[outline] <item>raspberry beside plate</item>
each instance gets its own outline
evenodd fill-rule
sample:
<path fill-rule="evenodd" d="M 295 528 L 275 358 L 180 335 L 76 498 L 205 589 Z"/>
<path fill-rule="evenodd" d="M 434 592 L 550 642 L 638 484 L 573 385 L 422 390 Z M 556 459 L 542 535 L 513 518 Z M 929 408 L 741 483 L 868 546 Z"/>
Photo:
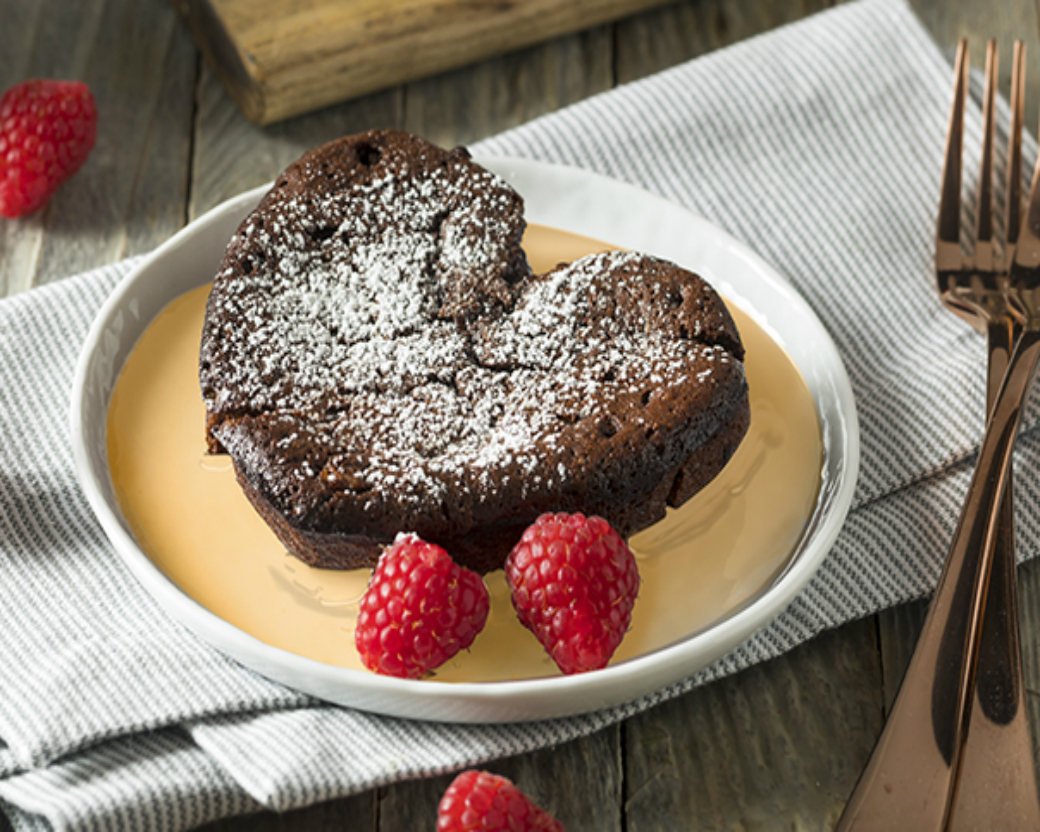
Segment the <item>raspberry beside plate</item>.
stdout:
<path fill-rule="evenodd" d="M 15 218 L 31 213 L 44 206 L 56 190 L 83 165 L 95 143 L 98 117 L 94 97 L 83 82 L 34 79 L 16 85 L 0 96 L 0 216 Z"/>

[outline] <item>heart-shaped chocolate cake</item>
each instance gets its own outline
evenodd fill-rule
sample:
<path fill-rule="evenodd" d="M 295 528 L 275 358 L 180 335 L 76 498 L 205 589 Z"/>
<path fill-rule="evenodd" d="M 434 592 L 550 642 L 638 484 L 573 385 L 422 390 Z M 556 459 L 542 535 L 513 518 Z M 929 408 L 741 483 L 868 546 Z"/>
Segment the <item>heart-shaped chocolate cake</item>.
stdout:
<path fill-rule="evenodd" d="M 520 244 L 525 225 L 522 198 L 500 179 L 473 162 L 464 148 L 446 152 L 414 136 L 388 130 L 348 137 L 314 149 L 285 171 L 230 241 L 208 303 L 200 354 L 200 379 L 208 415 L 209 450 L 229 453 L 245 494 L 291 552 L 314 566 L 338 568 L 370 567 L 399 532 L 412 532 L 447 549 L 457 562 L 482 572 L 498 568 L 527 525 L 547 510 L 603 515 L 624 537 L 646 527 L 697 492 L 720 471 L 747 431 L 749 412 L 740 336 L 720 297 L 697 275 L 650 256 L 622 251 L 593 255 L 539 276 L 532 274 Z"/>

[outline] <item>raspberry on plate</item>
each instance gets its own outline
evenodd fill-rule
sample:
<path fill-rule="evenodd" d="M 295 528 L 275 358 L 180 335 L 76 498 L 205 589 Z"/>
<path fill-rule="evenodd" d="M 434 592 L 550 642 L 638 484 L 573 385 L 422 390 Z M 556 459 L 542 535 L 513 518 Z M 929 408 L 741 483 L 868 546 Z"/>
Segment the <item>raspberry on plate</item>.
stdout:
<path fill-rule="evenodd" d="M 361 602 L 355 635 L 357 649 L 366 667 L 381 674 L 405 678 L 419 678 L 471 645 L 486 623 L 489 610 L 489 595 L 479 574 L 455 564 L 445 550 L 410 534 L 400 535 L 381 555 L 368 588 Z"/>
<path fill-rule="evenodd" d="M 79 82 L 36 79 L 23 82 L 7 90 L 0 99 L 0 215 L 10 218 L 26 215 L 42 207 L 59 187 L 81 167 L 96 142 L 97 110 L 93 96 L 85 84 Z"/>
<path fill-rule="evenodd" d="M 635 558 L 625 542 L 603 518 L 575 513 L 542 514 L 526 531 L 507 559 L 505 569 L 514 607 L 522 624 L 533 632 L 563 673 L 570 674 L 603 668 L 616 650 L 629 626 L 640 580 Z"/>
<path fill-rule="evenodd" d="M 534 803 L 507 778 L 482 771 L 468 770 L 458 775 L 446 791 L 439 804 L 437 826 L 438 832 L 467 832 L 472 829 L 486 832 L 566 832 L 560 822 Z"/>

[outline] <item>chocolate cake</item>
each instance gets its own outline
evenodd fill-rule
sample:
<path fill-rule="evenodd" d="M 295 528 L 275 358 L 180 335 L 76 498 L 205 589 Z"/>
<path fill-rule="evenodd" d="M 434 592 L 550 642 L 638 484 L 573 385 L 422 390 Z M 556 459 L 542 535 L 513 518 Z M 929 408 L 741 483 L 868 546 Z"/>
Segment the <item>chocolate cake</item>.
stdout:
<path fill-rule="evenodd" d="M 213 285 L 202 335 L 200 369 L 210 451 L 229 453 L 245 494 L 291 552 L 312 565 L 335 568 L 370 566 L 399 532 L 413 532 L 444 547 L 460 563 L 483 573 L 499 567 L 525 527 L 545 511 L 579 511 L 606 517 L 624 537 L 646 527 L 696 493 L 722 469 L 748 429 L 749 411 L 740 337 L 721 299 L 702 279 L 678 266 L 649 256 L 621 251 L 593 255 L 540 276 L 532 274 L 520 244 L 524 226 L 522 199 L 507 184 L 472 161 L 465 149 L 442 150 L 414 136 L 388 130 L 348 137 L 314 149 L 285 171 L 232 238 Z"/>

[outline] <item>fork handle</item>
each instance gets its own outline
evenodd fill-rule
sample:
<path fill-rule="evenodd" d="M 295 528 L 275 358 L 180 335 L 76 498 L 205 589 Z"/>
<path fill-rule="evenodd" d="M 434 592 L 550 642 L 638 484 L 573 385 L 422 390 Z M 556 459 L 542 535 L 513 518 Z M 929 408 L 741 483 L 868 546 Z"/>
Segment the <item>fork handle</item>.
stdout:
<path fill-rule="evenodd" d="M 1029 721 L 1022 665 L 1018 615 L 1013 500 L 1013 478 L 1010 474 L 1001 504 L 990 581 L 981 629 L 974 692 L 948 824 L 948 832 L 1040 830 L 1040 802 L 1037 791 L 1032 736 Z M 992 320 L 987 326 L 988 360 L 987 399 L 991 408 L 1005 373 L 1011 349 L 1018 333 L 1007 317 Z"/>
<path fill-rule="evenodd" d="M 1023 404 L 1040 355 L 1040 329 L 1025 329 L 1009 359 L 1008 369 L 993 406 L 967 496 L 928 615 L 896 699 L 877 744 L 839 822 L 837 830 L 944 830 L 948 819 L 974 685 L 978 646 L 978 631 L 982 621 L 1001 504 Z"/>

